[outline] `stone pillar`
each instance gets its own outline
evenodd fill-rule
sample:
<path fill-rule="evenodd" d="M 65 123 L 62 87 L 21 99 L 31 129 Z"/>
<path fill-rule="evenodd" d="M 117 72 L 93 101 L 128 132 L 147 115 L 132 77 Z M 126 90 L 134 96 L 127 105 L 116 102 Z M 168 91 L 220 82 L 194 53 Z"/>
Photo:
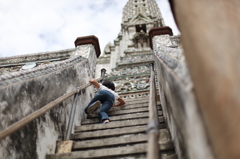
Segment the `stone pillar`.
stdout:
<path fill-rule="evenodd" d="M 172 30 L 170 27 L 166 26 L 165 27 L 153 28 L 149 31 L 150 45 L 151 49 L 153 49 L 153 47 L 152 38 L 157 35 L 165 35 L 163 34 L 173 35 Z"/>
<path fill-rule="evenodd" d="M 94 46 L 96 53 L 97 58 L 99 57 L 101 53 L 99 43 L 98 38 L 93 35 L 89 36 L 81 37 L 79 37 L 76 39 L 74 43 L 75 43 L 75 47 L 82 45 L 92 44 Z"/>
<path fill-rule="evenodd" d="M 179 29 L 181 33 L 181 38 L 187 62 L 194 85 L 197 98 L 206 124 L 206 128 L 217 159 L 240 159 L 240 125 L 239 123 L 240 119 L 240 65 L 239 58 L 240 60 L 240 47 L 239 43 L 240 39 L 240 12 L 240 3 L 238 0 L 218 1 L 200 0 L 202 1 L 190 0 L 184 0 L 180 1 L 174 0 L 170 0 L 174 15 L 177 21 Z"/>
<path fill-rule="evenodd" d="M 92 35 L 92 36 L 79 37 L 74 41 L 75 45 L 77 48 L 76 53 L 75 51 L 74 55 L 80 55 L 88 59 L 89 61 L 89 66 L 91 70 L 92 76 L 95 77 L 95 75 L 97 59 L 100 55 L 101 53 L 98 38 Z"/>

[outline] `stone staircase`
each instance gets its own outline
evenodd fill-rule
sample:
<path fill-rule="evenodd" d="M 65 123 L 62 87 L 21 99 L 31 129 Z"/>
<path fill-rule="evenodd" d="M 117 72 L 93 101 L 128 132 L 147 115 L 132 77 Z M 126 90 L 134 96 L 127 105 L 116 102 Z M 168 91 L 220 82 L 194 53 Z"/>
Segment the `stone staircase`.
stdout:
<path fill-rule="evenodd" d="M 112 122 L 105 124 L 100 124 L 96 114 L 88 115 L 88 119 L 87 119 L 82 122 L 82 126 L 75 127 L 75 133 L 71 135 L 71 140 L 75 141 L 73 142 L 72 152 L 68 153 L 61 154 L 47 155 L 46 159 L 67 159 L 86 158 L 93 159 L 91 158 L 112 159 L 146 159 L 147 136 L 146 131 L 148 119 L 148 98 L 144 97 L 140 98 L 135 98 L 126 100 L 127 105 L 120 107 L 113 107 L 108 113 Z M 159 102 L 158 109 L 160 128 L 160 140 L 159 140 L 162 159 L 175 159 L 177 158 L 174 150 L 174 146 L 171 140 L 170 134 L 166 127 L 161 107 Z"/>

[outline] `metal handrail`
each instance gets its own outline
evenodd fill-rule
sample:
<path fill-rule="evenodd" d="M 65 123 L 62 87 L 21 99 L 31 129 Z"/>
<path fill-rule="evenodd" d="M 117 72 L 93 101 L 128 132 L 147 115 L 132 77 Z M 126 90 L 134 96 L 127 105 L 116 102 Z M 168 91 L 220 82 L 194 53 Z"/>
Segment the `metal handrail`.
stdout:
<path fill-rule="evenodd" d="M 159 123 L 156 98 L 156 94 L 155 77 L 154 68 L 153 64 L 150 65 L 151 69 L 150 85 L 150 89 L 149 108 L 149 119 L 147 129 L 148 138 L 147 155 L 147 159 L 159 159 L 160 154 L 159 141 Z"/>
<path fill-rule="evenodd" d="M 75 114 L 77 102 L 78 94 L 76 93 L 74 97 L 73 104 L 71 109 L 71 113 L 70 113 L 68 126 L 67 131 L 65 138 L 65 140 L 70 140 L 70 138 L 71 134 L 74 121 Z M 99 81 L 101 82 L 104 78 L 106 73 L 106 69 L 102 68 L 104 69 L 101 69 L 101 78 L 100 78 L 95 81 L 99 82 Z"/>
<path fill-rule="evenodd" d="M 86 88 L 91 85 L 91 82 L 80 87 L 77 87 L 76 90 L 71 91 L 71 92 L 64 95 L 58 98 L 52 102 L 44 106 L 40 109 L 30 114 L 19 121 L 11 125 L 4 130 L 0 132 L 0 140 L 1 140 L 9 135 L 13 133 L 30 122 L 37 118 L 48 111 L 57 106 L 57 105 L 65 100 L 70 97 L 74 95 L 79 93 L 79 91 Z M 103 79 L 102 77 L 98 79 L 95 81 L 99 81 Z"/>

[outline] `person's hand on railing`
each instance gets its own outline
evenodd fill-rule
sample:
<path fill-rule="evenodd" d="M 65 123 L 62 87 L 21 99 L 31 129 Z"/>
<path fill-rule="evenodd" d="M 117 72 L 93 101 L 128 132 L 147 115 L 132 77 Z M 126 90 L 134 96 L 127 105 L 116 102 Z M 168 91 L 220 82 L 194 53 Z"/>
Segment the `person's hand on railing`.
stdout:
<path fill-rule="evenodd" d="M 95 79 L 91 79 L 88 81 L 96 87 L 99 88 L 100 86 L 100 85 Z"/>

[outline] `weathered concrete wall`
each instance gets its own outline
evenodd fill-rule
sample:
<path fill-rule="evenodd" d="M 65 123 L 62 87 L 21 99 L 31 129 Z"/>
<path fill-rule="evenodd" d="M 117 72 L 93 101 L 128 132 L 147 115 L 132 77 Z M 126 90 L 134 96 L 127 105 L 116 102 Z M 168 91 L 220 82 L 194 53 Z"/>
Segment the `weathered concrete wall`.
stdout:
<path fill-rule="evenodd" d="M 182 49 L 176 48 L 171 48 L 175 44 L 171 41 L 171 37 L 167 35 L 160 36 L 155 36 L 153 39 L 153 46 L 155 63 L 155 67 L 157 72 L 157 76 L 159 88 L 160 98 L 166 120 L 173 138 L 178 156 L 179 159 L 213 159 L 212 151 L 208 141 L 208 137 L 206 134 L 205 128 L 201 113 L 197 102 L 195 97 L 193 84 L 189 75 Z"/>
<path fill-rule="evenodd" d="M 23 76 L 30 77 L 28 80 L 16 80 L 13 83 L 0 87 L 0 131 L 19 120 L 58 98 L 59 97 L 73 90 L 82 85 L 88 83 L 89 79 L 93 78 L 96 62 L 96 54 L 93 45 L 83 45 L 78 47 L 72 54 L 70 59 L 42 66 L 42 68 L 34 69 L 27 74 L 23 74 Z M 46 154 L 55 153 L 56 143 L 57 140 L 61 140 L 65 137 L 68 120 L 73 100 L 72 96 L 56 107 L 11 135 L 4 139 L 0 143 L 0 156 L 4 159 L 14 158 L 23 159 L 44 159 Z M 78 100 L 74 126 L 78 126 L 81 124 L 81 120 L 86 117 L 83 112 L 83 110 L 93 96 L 94 92 L 93 87 L 89 87 L 86 89 L 81 91 Z M 40 76 L 37 74 L 43 72 Z"/>

